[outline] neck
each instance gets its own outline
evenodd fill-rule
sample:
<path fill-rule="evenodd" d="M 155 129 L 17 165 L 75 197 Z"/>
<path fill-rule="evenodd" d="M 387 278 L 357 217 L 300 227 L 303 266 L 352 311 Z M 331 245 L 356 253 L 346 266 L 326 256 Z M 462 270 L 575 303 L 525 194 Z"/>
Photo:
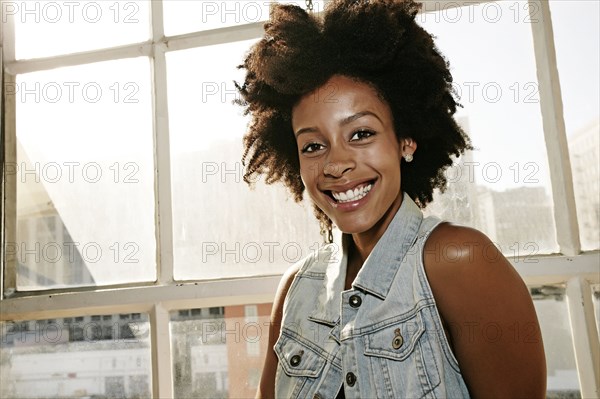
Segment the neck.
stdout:
<path fill-rule="evenodd" d="M 364 232 L 352 234 L 352 240 L 353 244 L 349 254 L 351 258 L 355 258 L 353 263 L 362 265 L 386 230 L 389 225 L 396 214 L 402 203 L 403 193 L 401 192 L 380 220 L 370 229 Z"/>

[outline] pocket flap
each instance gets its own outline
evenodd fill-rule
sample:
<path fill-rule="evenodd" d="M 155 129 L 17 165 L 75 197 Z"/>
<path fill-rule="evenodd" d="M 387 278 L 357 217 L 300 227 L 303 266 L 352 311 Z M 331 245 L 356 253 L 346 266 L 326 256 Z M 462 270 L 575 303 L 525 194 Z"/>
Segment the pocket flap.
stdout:
<path fill-rule="evenodd" d="M 421 312 L 417 312 L 413 317 L 393 321 L 374 331 L 365 335 L 365 355 L 383 357 L 395 360 L 403 360 L 409 356 L 413 351 L 419 339 L 423 334 L 425 330 L 424 324 L 422 319 Z"/>
<path fill-rule="evenodd" d="M 321 355 L 319 349 L 311 345 L 307 342 L 303 342 L 302 338 L 296 337 L 282 329 L 281 334 L 274 347 L 280 365 L 288 376 L 294 376 L 317 377 L 321 372 L 325 365 L 326 361 L 325 357 Z"/>

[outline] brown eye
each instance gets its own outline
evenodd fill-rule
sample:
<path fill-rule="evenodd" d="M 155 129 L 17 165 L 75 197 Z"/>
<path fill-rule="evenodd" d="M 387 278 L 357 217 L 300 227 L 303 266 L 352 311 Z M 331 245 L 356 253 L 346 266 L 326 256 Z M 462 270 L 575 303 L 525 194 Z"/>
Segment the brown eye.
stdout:
<path fill-rule="evenodd" d="M 302 148 L 301 152 L 304 153 L 312 153 L 322 149 L 323 146 L 321 144 L 317 143 L 308 143 Z"/>
<path fill-rule="evenodd" d="M 358 141 L 363 140 L 372 136 L 375 134 L 373 131 L 367 130 L 361 130 L 354 132 L 351 137 L 350 141 Z"/>

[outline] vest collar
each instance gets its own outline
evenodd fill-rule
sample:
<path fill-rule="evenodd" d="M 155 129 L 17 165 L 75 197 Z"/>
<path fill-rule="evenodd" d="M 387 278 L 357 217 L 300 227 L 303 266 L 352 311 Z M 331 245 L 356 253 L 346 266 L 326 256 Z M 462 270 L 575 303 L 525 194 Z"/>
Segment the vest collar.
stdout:
<path fill-rule="evenodd" d="M 415 242 L 423 216 L 421 211 L 410 197 L 404 192 L 402 203 L 396 214 L 364 263 L 352 284 L 352 288 L 367 292 L 385 300 L 395 276 L 406 254 Z M 317 305 L 314 312 L 308 317 L 311 320 L 333 326 L 339 321 L 341 304 L 341 293 L 344 289 L 347 263 L 348 243 L 352 238 L 350 234 L 342 234 L 342 253 L 334 251 L 326 269 L 326 273 L 323 284 L 317 297 Z"/>

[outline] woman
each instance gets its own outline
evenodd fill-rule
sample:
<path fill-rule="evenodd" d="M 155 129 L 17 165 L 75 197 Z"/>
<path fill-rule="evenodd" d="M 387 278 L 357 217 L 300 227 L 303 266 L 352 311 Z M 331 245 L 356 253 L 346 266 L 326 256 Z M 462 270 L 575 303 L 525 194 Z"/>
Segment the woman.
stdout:
<path fill-rule="evenodd" d="M 444 169 L 471 144 L 453 118 L 457 105 L 453 97 L 448 65 L 433 43 L 432 37 L 414 22 L 419 6 L 411 1 L 387 0 L 335 0 L 328 4 L 322 22 L 295 6 L 275 6 L 265 27 L 265 37 L 251 49 L 241 67 L 247 70 L 244 85 L 238 85 L 246 111 L 254 117 L 245 140 L 246 182 L 255 181 L 255 174 L 265 174 L 269 183 L 282 181 L 299 202 L 305 189 L 315 206 L 315 212 L 330 243 L 332 222 L 343 232 L 342 248 L 331 243 L 289 269 L 282 279 L 273 306 L 268 352 L 257 397 L 304 398 L 411 398 L 432 397 L 533 398 L 545 396 L 545 360 L 540 330 L 531 298 L 518 274 L 485 235 L 473 229 L 445 223 L 434 217 L 424 218 L 420 209 L 432 200 L 433 189 L 445 187 Z"/>

